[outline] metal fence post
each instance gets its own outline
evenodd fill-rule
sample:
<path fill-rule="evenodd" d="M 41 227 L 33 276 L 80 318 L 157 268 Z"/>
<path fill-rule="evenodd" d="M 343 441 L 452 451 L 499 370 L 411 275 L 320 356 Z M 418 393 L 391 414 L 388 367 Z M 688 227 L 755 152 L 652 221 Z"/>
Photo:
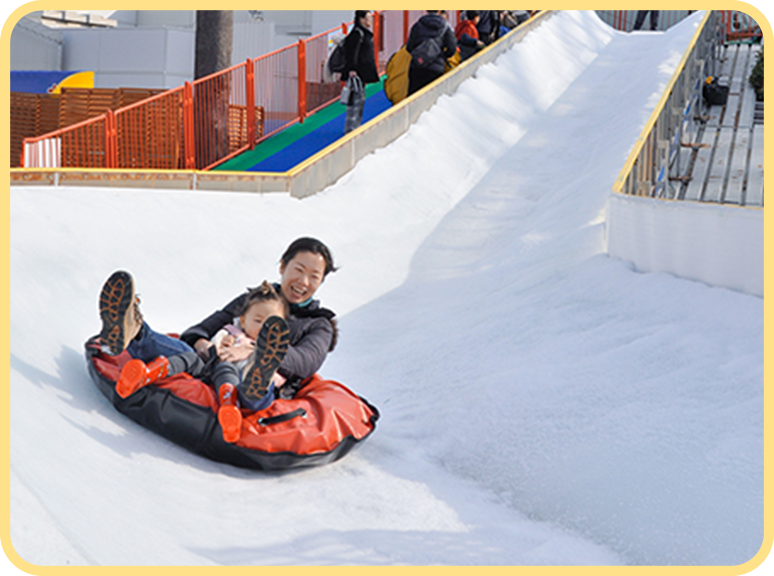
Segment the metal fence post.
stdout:
<path fill-rule="evenodd" d="M 302 124 L 306 116 L 306 57 L 305 44 L 304 40 L 299 40 L 298 47 L 298 112 L 299 120 Z"/>
<path fill-rule="evenodd" d="M 254 149 L 256 138 L 255 100 L 255 91 L 254 80 L 255 76 L 253 60 L 249 57 L 246 62 L 245 70 L 246 106 L 247 135 L 250 149 Z"/>
<path fill-rule="evenodd" d="M 117 133 L 115 116 L 112 110 L 107 110 L 105 113 L 105 168 L 117 168 Z"/>
<path fill-rule="evenodd" d="M 195 142 L 195 129 L 193 105 L 193 88 L 191 82 L 185 82 L 183 94 L 183 131 L 184 163 L 186 169 L 196 169 Z"/>

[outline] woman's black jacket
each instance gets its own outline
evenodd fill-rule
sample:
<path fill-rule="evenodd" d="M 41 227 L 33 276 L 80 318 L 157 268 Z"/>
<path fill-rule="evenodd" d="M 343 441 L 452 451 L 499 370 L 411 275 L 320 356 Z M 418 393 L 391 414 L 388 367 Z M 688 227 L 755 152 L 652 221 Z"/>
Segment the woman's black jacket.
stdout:
<path fill-rule="evenodd" d="M 348 35 L 344 41 L 344 51 L 346 58 L 347 65 L 342 74 L 342 79 L 345 80 L 349 77 L 349 73 L 352 69 L 356 72 L 364 84 L 378 82 L 379 78 L 374 53 L 373 33 L 368 29 L 356 24 Z"/>

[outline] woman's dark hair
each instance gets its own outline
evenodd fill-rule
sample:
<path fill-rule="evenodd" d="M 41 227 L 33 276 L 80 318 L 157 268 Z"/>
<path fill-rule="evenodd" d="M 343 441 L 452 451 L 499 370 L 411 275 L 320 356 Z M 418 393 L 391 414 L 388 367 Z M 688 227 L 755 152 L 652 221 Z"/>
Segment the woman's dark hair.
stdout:
<path fill-rule="evenodd" d="M 250 289 L 249 290 L 239 311 L 239 316 L 243 316 L 253 304 L 266 301 L 276 301 L 281 304 L 283 311 L 283 317 L 286 319 L 289 313 L 289 308 L 287 303 L 268 281 L 264 281 L 259 287 Z"/>
<path fill-rule="evenodd" d="M 476 17 L 480 15 L 480 12 L 477 10 L 467 10 L 466 12 L 466 16 L 467 20 L 472 20 Z"/>
<path fill-rule="evenodd" d="M 356 10 L 354 20 L 355 20 L 355 24 L 359 24 L 361 19 L 371 12 L 370 10 Z"/>
<path fill-rule="evenodd" d="M 308 252 L 322 256 L 325 262 L 324 277 L 331 272 L 335 272 L 338 268 L 335 267 L 330 251 L 327 246 L 317 239 L 309 237 L 301 237 L 292 242 L 280 259 L 284 267 L 300 252 Z"/>

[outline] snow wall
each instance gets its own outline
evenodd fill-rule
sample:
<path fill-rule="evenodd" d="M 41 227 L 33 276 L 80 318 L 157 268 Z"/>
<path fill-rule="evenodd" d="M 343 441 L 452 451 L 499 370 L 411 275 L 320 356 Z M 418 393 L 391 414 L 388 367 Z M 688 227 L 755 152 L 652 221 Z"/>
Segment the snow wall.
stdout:
<path fill-rule="evenodd" d="M 612 193 L 609 198 L 607 213 L 607 234 L 608 254 L 631 263 L 641 272 L 663 272 L 763 297 L 763 251 L 764 241 L 763 210 L 687 202 L 674 202 Z"/>

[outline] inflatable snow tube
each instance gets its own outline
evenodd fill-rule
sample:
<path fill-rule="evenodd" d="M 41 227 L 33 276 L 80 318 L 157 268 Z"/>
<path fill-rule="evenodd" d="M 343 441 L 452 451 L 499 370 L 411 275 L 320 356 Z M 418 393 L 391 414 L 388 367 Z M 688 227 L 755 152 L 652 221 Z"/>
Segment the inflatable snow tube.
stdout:
<path fill-rule="evenodd" d="M 88 370 L 96 385 L 118 411 L 143 426 L 193 452 L 219 462 L 260 470 L 278 470 L 326 464 L 339 459 L 356 447 L 373 432 L 380 413 L 376 408 L 341 384 L 315 375 L 307 380 L 293 399 L 277 399 L 268 409 L 254 413 L 244 412 L 240 439 L 234 444 L 225 442 L 217 418 L 217 397 L 212 387 L 187 374 L 178 374 L 140 389 L 124 400 L 115 392 L 115 384 L 122 366 L 132 357 L 126 352 L 113 357 L 100 352 L 98 336 L 88 340 L 85 345 Z"/>

